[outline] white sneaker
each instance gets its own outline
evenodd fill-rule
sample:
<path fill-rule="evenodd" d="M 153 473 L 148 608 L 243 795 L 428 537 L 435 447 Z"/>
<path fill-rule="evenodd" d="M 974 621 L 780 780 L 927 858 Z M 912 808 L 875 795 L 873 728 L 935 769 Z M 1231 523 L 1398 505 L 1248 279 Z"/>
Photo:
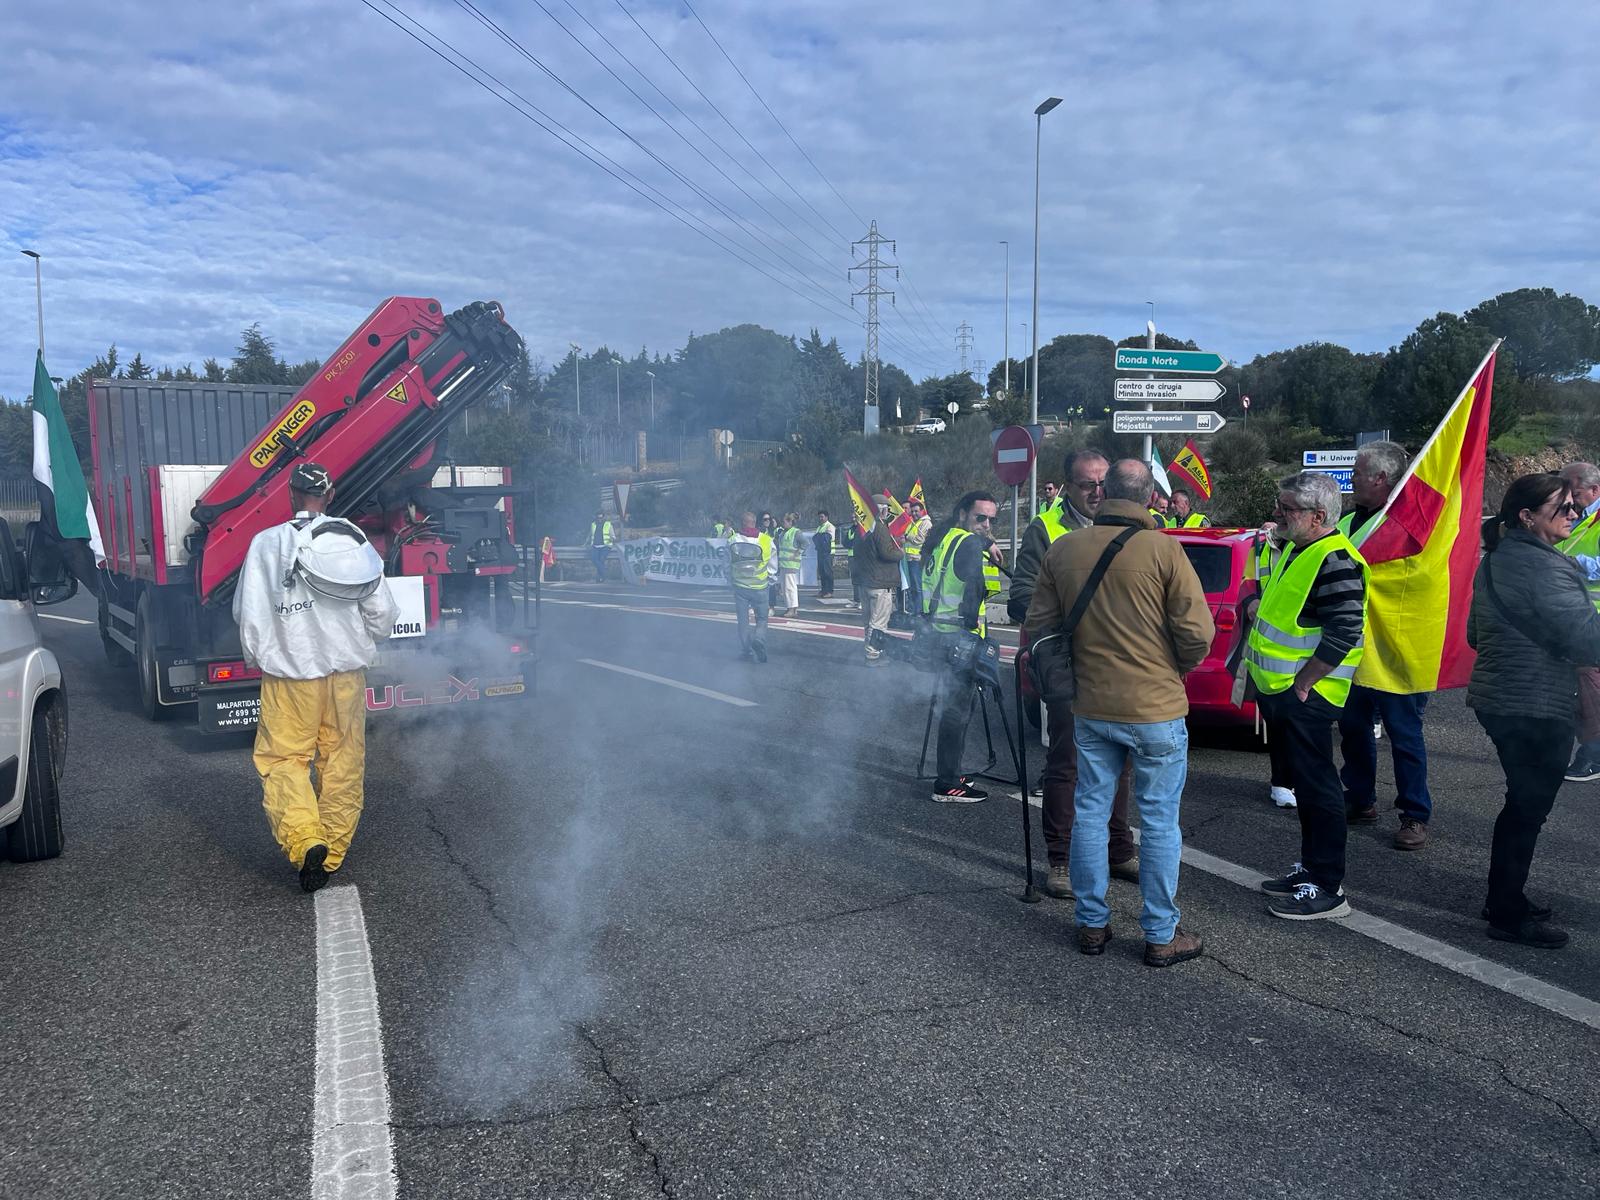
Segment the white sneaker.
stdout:
<path fill-rule="evenodd" d="M 1297 802 L 1294 790 L 1278 786 L 1271 786 L 1270 791 L 1270 798 L 1277 808 L 1297 809 Z"/>
<path fill-rule="evenodd" d="M 1383 736 L 1383 726 L 1381 721 L 1374 722 L 1373 729 L 1373 735 L 1375 740 L 1381 740 Z"/>

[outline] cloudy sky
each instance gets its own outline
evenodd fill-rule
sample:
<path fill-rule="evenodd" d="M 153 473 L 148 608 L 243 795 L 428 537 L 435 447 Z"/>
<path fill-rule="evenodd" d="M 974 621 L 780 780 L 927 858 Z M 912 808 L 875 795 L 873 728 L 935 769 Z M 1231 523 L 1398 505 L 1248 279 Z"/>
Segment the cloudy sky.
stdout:
<path fill-rule="evenodd" d="M 696 333 L 748 321 L 798 333 L 815 324 L 855 356 L 864 338 L 845 271 L 869 220 L 895 242 L 897 304 L 884 315 L 884 355 L 918 375 L 955 369 L 957 326 L 971 323 L 974 360 L 998 361 L 1005 331 L 1002 238 L 1011 242 L 1011 353 L 1021 355 L 1031 293 L 1034 107 L 1048 95 L 1065 101 L 1043 121 L 1042 332 L 1135 333 L 1153 299 L 1159 327 L 1237 359 L 1315 339 L 1383 350 L 1425 318 L 1518 286 L 1551 286 L 1600 303 L 1600 4 L 1585 0 L 1524 4 L 1437 0 L 1324 0 L 1323 4 L 944 0 L 874 5 L 848 0 L 689 0 L 630 0 L 344 0 L 127 3 L 90 0 L 27 7 L 11 0 L 0 100 L 0 394 L 18 400 L 30 390 L 34 326 L 32 248 L 44 254 L 47 356 L 53 373 L 75 372 L 112 341 L 158 365 L 229 357 L 241 327 L 258 320 L 289 360 L 326 356 L 385 295 L 499 299 L 536 354 L 555 361 L 569 344 L 671 350 Z M 382 16 L 451 44 L 518 108 L 469 79 Z M 540 113 L 613 171 L 587 160 L 529 118 Z"/>

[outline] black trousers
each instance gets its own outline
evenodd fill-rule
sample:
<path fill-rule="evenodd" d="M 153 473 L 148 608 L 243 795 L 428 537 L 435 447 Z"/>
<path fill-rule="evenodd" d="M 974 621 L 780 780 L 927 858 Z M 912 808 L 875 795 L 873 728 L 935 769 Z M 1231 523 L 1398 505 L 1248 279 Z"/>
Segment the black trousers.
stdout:
<path fill-rule="evenodd" d="M 1041 778 L 1043 794 L 1041 820 L 1048 860 L 1053 867 L 1068 864 L 1075 813 L 1075 797 L 1078 774 L 1074 715 L 1070 704 L 1046 705 L 1049 741 L 1046 762 Z M 1109 824 L 1108 860 L 1115 865 L 1130 861 L 1137 852 L 1128 819 L 1131 792 L 1132 758 L 1130 754 L 1118 779 Z"/>
<path fill-rule="evenodd" d="M 937 697 L 936 785 L 950 786 L 958 782 L 967 729 L 973 712 L 975 681 L 972 670 L 956 671 L 945 669 L 939 679 Z"/>
<path fill-rule="evenodd" d="M 1540 719 L 1499 715 L 1476 711 L 1477 719 L 1493 741 L 1507 781 L 1506 802 L 1494 825 L 1489 871 L 1487 903 L 1491 924 L 1503 929 L 1516 929 L 1527 916 L 1528 902 L 1524 891 L 1540 830 L 1552 808 L 1567 767 L 1575 731 L 1575 725 Z"/>
<path fill-rule="evenodd" d="M 834 588 L 834 576 L 831 552 L 824 554 L 819 554 L 817 562 L 818 570 L 818 595 L 824 597 L 828 597 L 832 595 Z"/>
<path fill-rule="evenodd" d="M 1257 702 L 1268 725 L 1269 748 L 1278 739 L 1295 791 L 1302 836 L 1300 862 L 1314 883 L 1328 892 L 1336 892 L 1345 876 L 1347 824 L 1343 788 L 1333 754 L 1332 732 L 1339 710 L 1315 692 L 1302 704 L 1291 688 L 1279 694 L 1258 696 Z"/>

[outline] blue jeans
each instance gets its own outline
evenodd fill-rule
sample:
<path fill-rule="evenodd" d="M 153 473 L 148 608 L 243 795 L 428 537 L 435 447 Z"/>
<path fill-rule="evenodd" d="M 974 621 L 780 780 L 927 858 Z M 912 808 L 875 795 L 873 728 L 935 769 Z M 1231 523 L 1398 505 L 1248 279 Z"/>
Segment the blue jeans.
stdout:
<path fill-rule="evenodd" d="M 920 558 L 908 558 L 904 560 L 906 582 L 905 599 L 906 611 L 915 618 L 921 615 L 923 604 L 922 575 L 922 563 Z"/>
<path fill-rule="evenodd" d="M 610 546 L 592 546 L 591 551 L 591 559 L 597 575 L 597 581 L 604 581 L 606 564 L 610 553 Z"/>
<path fill-rule="evenodd" d="M 1076 896 L 1076 921 L 1081 927 L 1102 928 L 1110 922 L 1106 896 L 1109 885 L 1108 828 L 1117 781 L 1130 754 L 1133 762 L 1133 794 L 1141 819 L 1139 878 L 1143 901 L 1140 923 L 1148 943 L 1163 945 L 1172 941 L 1181 916 L 1175 902 L 1182 845 L 1179 817 L 1180 802 L 1187 775 L 1187 729 L 1184 719 L 1153 723 L 1106 722 L 1078 716 L 1074 730 L 1078 769 L 1074 827 L 1069 858 L 1072 888 Z"/>
<path fill-rule="evenodd" d="M 757 645 L 765 649 L 769 611 L 768 592 L 764 589 L 757 591 L 735 586 L 733 590 L 736 604 L 737 631 L 742 650 L 751 653 Z"/>
<path fill-rule="evenodd" d="M 1373 734 L 1373 722 L 1381 719 L 1391 749 L 1397 793 L 1396 806 L 1403 815 L 1425 824 L 1430 820 L 1432 804 L 1427 782 L 1427 761 L 1423 730 L 1423 714 L 1431 693 L 1397 694 L 1382 692 L 1354 685 L 1339 718 L 1343 764 L 1340 777 L 1344 787 L 1346 809 L 1363 809 L 1376 804 L 1377 745 Z"/>

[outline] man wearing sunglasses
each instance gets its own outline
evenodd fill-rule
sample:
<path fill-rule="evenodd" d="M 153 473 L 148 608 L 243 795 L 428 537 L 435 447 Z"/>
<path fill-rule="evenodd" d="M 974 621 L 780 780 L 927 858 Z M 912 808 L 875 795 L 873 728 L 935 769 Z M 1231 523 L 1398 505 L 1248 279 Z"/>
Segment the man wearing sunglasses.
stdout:
<path fill-rule="evenodd" d="M 984 604 L 986 596 L 984 564 L 996 551 L 990 531 L 997 512 L 997 502 L 990 493 L 975 490 L 959 498 L 948 520 L 930 531 L 923 557 L 925 614 L 937 632 L 952 638 L 967 636 L 985 637 Z M 986 800 L 989 794 L 959 773 L 975 683 L 971 667 L 957 668 L 947 664 L 939 680 L 936 778 L 931 799 L 943 803 L 974 803 Z"/>
<path fill-rule="evenodd" d="M 1416 851 L 1426 846 L 1431 809 L 1423 719 L 1430 693 L 1401 694 L 1381 691 L 1355 684 L 1339 717 L 1347 820 L 1358 825 L 1376 823 L 1377 749 L 1374 727 L 1379 720 L 1386 731 L 1393 761 L 1400 821 L 1392 842 L 1397 850 Z M 1402 446 L 1390 441 L 1372 441 L 1359 449 L 1352 472 L 1353 509 L 1336 525 L 1358 550 L 1381 523 L 1381 511 L 1407 471 L 1408 457 Z M 1369 642 L 1367 652 L 1379 661 L 1399 649 L 1380 640 Z"/>
<path fill-rule="evenodd" d="M 1300 921 L 1347 916 L 1351 910 L 1343 892 L 1347 830 L 1343 790 L 1332 749 L 1332 728 L 1348 698 L 1352 679 L 1363 655 L 1368 566 L 1346 536 L 1333 525 L 1342 503 L 1337 483 L 1327 474 L 1303 472 L 1282 480 L 1274 518 L 1287 547 L 1274 564 L 1258 598 L 1251 598 L 1245 657 L 1259 708 L 1267 722 L 1269 742 L 1280 739 L 1287 752 L 1302 833 L 1300 857 L 1284 876 L 1261 882 L 1273 916 Z"/>

